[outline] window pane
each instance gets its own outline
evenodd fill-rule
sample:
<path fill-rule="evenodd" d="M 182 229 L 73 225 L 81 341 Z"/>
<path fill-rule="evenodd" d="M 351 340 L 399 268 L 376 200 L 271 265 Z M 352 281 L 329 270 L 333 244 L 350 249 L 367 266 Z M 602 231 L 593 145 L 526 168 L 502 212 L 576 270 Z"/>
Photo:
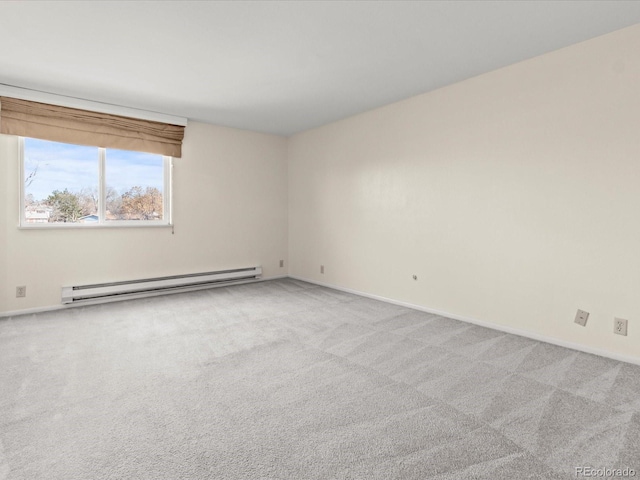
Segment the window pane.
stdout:
<path fill-rule="evenodd" d="M 60 143 L 29 138 L 24 138 L 24 171 L 25 217 L 26 223 L 84 223 L 98 220 L 98 148 Z"/>
<path fill-rule="evenodd" d="M 147 220 L 151 221 L 163 219 L 164 177 L 164 163 L 161 155 L 111 149 L 107 149 L 105 170 L 106 182 L 106 220 Z"/>

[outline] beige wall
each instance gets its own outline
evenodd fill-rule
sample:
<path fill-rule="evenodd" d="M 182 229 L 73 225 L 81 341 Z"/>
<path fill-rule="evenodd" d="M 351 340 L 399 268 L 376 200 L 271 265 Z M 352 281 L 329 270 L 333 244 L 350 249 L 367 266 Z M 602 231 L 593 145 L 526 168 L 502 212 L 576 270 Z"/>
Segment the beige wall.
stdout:
<path fill-rule="evenodd" d="M 640 46 L 639 25 L 444 88 L 291 137 L 288 144 L 289 176 L 289 251 L 291 275 L 414 304 L 622 355 L 640 357 Z M 630 320 L 628 337 L 612 335 L 614 315 Z M 586 329 L 572 323 L 577 307 L 592 312 Z"/>
<path fill-rule="evenodd" d="M 284 275 L 288 272 L 279 266 L 279 259 L 287 260 L 287 171 L 285 138 L 191 122 L 186 129 L 182 159 L 174 159 L 174 212 L 175 234 L 168 228 L 66 229 L 35 230 L 17 229 L 18 203 L 18 174 L 17 141 L 16 137 L 0 136 L 0 282 L 3 287 L 0 296 L 0 313 L 60 305 L 61 287 L 67 285 L 215 270 L 262 264 L 265 277 Z M 27 298 L 15 299 L 16 285 L 27 285 Z"/>

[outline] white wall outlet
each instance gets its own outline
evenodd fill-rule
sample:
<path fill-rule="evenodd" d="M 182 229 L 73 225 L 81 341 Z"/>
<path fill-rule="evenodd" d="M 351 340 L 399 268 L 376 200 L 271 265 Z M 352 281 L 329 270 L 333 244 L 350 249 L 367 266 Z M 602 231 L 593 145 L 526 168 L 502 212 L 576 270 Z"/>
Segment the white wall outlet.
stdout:
<path fill-rule="evenodd" d="M 627 336 L 627 330 L 628 322 L 626 319 L 614 318 L 614 333 L 620 335 Z"/>
<path fill-rule="evenodd" d="M 16 298 L 19 298 L 26 297 L 26 286 L 17 286 L 16 289 Z"/>
<path fill-rule="evenodd" d="M 321 265 L 320 268 L 320 273 L 323 274 L 324 274 L 324 265 Z"/>
<path fill-rule="evenodd" d="M 575 317 L 574 322 L 582 326 L 586 326 L 587 321 L 589 316 L 589 312 L 588 312 L 578 309 Z"/>

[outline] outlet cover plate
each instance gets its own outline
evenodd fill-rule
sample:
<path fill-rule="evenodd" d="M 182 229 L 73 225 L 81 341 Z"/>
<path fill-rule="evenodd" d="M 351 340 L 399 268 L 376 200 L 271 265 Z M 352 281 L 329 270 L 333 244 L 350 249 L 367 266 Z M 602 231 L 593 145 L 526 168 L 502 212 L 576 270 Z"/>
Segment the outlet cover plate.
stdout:
<path fill-rule="evenodd" d="M 16 298 L 21 298 L 26 297 L 26 286 L 17 286 L 16 289 Z"/>
<path fill-rule="evenodd" d="M 626 319 L 616 318 L 614 318 L 614 333 L 620 335 L 627 336 L 627 332 L 628 322 Z"/>
<path fill-rule="evenodd" d="M 578 308 L 575 318 L 574 322 L 582 326 L 586 326 L 587 321 L 590 313 L 579 309 Z"/>

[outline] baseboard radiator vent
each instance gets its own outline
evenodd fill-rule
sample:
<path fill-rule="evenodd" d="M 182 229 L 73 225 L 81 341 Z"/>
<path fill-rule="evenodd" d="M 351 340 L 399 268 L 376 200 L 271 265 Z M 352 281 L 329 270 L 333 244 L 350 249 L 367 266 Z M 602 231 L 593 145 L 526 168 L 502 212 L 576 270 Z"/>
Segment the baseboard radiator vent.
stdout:
<path fill-rule="evenodd" d="M 261 266 L 246 268 L 154 278 L 115 282 L 99 284 L 68 286 L 62 287 L 62 304 L 74 304 L 99 303 L 189 291 L 254 281 L 260 279 L 262 275 L 262 270 Z"/>

